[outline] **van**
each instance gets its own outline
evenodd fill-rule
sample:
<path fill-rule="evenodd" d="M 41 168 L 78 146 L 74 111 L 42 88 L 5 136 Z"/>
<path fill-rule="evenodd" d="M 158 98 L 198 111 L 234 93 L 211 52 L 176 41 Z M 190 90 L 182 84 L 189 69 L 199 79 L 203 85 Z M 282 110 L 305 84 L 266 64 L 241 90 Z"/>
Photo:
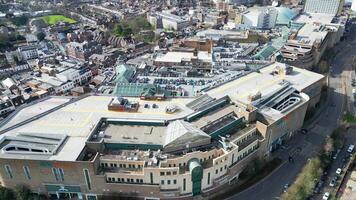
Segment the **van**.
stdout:
<path fill-rule="evenodd" d="M 349 146 L 347 152 L 350 153 L 352 153 L 354 149 L 354 145 L 352 144 L 350 145 Z"/>

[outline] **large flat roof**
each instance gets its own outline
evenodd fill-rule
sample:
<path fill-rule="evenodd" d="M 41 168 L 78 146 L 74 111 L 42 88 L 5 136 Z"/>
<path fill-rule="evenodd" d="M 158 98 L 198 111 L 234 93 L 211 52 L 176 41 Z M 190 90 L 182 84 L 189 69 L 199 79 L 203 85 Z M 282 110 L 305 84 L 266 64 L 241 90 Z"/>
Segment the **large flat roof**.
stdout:
<path fill-rule="evenodd" d="M 238 101 L 247 104 L 251 103 L 248 99 L 249 95 L 253 95 L 260 91 L 262 97 L 265 96 L 282 87 L 279 83 L 283 83 L 283 80 L 290 82 L 298 91 L 301 91 L 314 83 L 319 81 L 324 78 L 324 76 L 307 70 L 294 67 L 292 74 L 288 75 L 283 75 L 271 74 L 275 70 L 277 66 L 286 66 L 282 63 L 274 63 L 258 71 L 260 72 L 253 72 L 247 75 L 233 81 L 227 83 L 221 86 L 208 91 L 206 92 L 211 96 L 216 98 L 220 98 L 227 95 L 234 101 Z"/>
<path fill-rule="evenodd" d="M 138 120 L 142 119 L 163 120 L 173 120 L 182 118 L 194 112 L 184 105 L 192 99 L 173 99 L 159 102 L 145 101 L 138 98 L 127 98 L 131 101 L 139 102 L 141 105 L 137 113 L 127 112 L 108 111 L 107 106 L 113 96 L 89 96 L 80 100 L 65 106 L 40 118 L 19 127 L 11 130 L 3 134 L 3 136 L 15 136 L 21 132 L 25 132 L 28 134 L 34 133 L 53 134 L 63 134 L 68 136 L 68 139 L 64 142 L 63 147 L 57 154 L 49 157 L 45 156 L 46 157 L 26 155 L 30 158 L 44 158 L 52 160 L 62 160 L 73 161 L 78 157 L 85 145 L 85 143 L 95 125 L 99 122 L 101 118 L 110 118 L 133 119 Z M 35 104 L 17 114 L 9 123 L 14 124 L 20 122 L 19 120 L 25 118 L 30 114 L 25 111 L 37 110 L 39 105 Z M 172 114 L 165 113 L 165 108 L 170 105 L 175 105 L 179 108 L 177 112 Z M 52 97 L 50 101 L 60 101 L 61 97 Z M 158 108 L 152 108 L 152 103 L 158 104 Z M 150 108 L 144 108 L 144 104 L 151 104 Z M 0 154 L 1 158 L 4 154 Z M 18 155 L 14 155 L 13 156 L 18 157 Z"/>
<path fill-rule="evenodd" d="M 42 102 L 33 104 L 21 110 L 3 126 L 0 130 L 3 130 L 47 111 L 48 114 L 18 126 L 2 134 L 0 138 L 4 136 L 10 136 L 15 137 L 22 133 L 30 134 L 65 135 L 66 139 L 57 153 L 53 155 L 32 155 L 28 154 L 24 155 L 8 154 L 0 151 L 0 157 L 23 159 L 40 159 L 53 160 L 72 161 L 76 160 L 85 146 L 87 140 L 96 126 L 102 118 L 129 120 L 175 120 L 182 119 L 195 112 L 186 106 L 190 102 L 197 98 L 178 98 L 168 99 L 164 101 L 147 101 L 136 98 L 126 98 L 132 102 L 137 102 L 140 104 L 138 112 L 123 112 L 109 111 L 107 107 L 108 103 L 112 100 L 113 96 L 88 96 L 69 103 L 69 99 L 61 97 L 52 97 Z M 222 85 L 205 93 L 214 98 L 221 98 L 227 95 L 234 101 L 239 101 L 248 104 L 248 96 L 252 93 L 261 92 L 262 98 L 281 87 L 279 83 L 285 80 L 291 83 L 293 87 L 300 91 L 324 78 L 323 75 L 294 67 L 293 72 L 289 75 L 272 75 L 271 73 L 278 66 L 285 65 L 280 63 L 274 63 L 262 69 L 258 72 L 253 72 L 247 75 Z M 109 132 L 113 139 L 123 137 L 128 127 L 123 126 L 119 127 L 121 134 L 115 134 L 117 127 L 109 128 Z M 165 113 L 166 107 L 176 105 L 178 111 L 172 114 Z M 160 128 L 155 127 L 156 135 L 165 134 Z M 144 141 L 150 142 L 154 139 L 161 140 L 158 138 L 153 137 L 151 138 L 143 138 Z M 150 104 L 149 108 L 144 108 L 144 104 Z M 159 108 L 152 108 L 152 104 L 156 104 Z M 138 127 L 137 131 L 142 130 L 142 127 Z"/>

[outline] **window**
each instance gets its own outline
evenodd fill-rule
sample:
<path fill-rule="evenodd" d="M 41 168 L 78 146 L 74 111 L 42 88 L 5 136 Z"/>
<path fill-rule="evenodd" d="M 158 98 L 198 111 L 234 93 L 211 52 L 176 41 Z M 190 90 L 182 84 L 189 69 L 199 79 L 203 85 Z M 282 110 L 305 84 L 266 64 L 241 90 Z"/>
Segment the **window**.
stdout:
<path fill-rule="evenodd" d="M 166 172 L 166 175 L 169 175 L 167 176 L 171 175 L 171 172 Z"/>
<path fill-rule="evenodd" d="M 224 168 L 227 169 L 227 165 L 226 164 Z"/>
<path fill-rule="evenodd" d="M 136 183 L 139 183 L 139 179 L 136 179 Z"/>
<path fill-rule="evenodd" d="M 30 180 L 31 180 L 31 178 L 30 171 L 28 166 L 24 166 L 23 169 L 24 169 L 24 173 L 27 179 Z"/>
<path fill-rule="evenodd" d="M 218 169 L 216 169 L 215 174 L 218 174 Z"/>
<path fill-rule="evenodd" d="M 173 181 L 173 184 L 177 184 L 177 180 L 175 178 Z"/>
<path fill-rule="evenodd" d="M 160 172 L 160 176 L 164 176 L 166 174 L 164 172 Z"/>
<path fill-rule="evenodd" d="M 59 177 L 58 172 L 56 168 L 52 168 L 52 170 L 54 177 L 56 181 L 59 181 Z"/>
<path fill-rule="evenodd" d="M 221 166 L 220 171 L 221 173 L 223 168 Z"/>
<path fill-rule="evenodd" d="M 150 183 L 153 184 L 153 173 L 151 171 L 150 176 Z"/>
<path fill-rule="evenodd" d="M 207 183 L 209 186 L 210 182 L 210 171 L 208 174 L 208 178 Z"/>
<path fill-rule="evenodd" d="M 171 180 L 168 180 L 167 183 L 169 186 L 171 184 Z"/>
<path fill-rule="evenodd" d="M 161 185 L 164 185 L 164 180 L 161 180 Z"/>
<path fill-rule="evenodd" d="M 10 166 L 11 165 L 5 165 L 5 170 L 8 178 L 12 179 L 13 177 L 12 170 Z"/>
<path fill-rule="evenodd" d="M 60 181 L 64 181 L 64 170 L 61 168 L 56 169 L 59 171 L 59 176 L 60 174 L 59 178 L 60 176 Z"/>
<path fill-rule="evenodd" d="M 183 191 L 187 190 L 186 189 L 186 179 L 184 177 L 183 182 Z"/>
<path fill-rule="evenodd" d="M 173 175 L 177 175 L 177 171 L 173 171 Z"/>

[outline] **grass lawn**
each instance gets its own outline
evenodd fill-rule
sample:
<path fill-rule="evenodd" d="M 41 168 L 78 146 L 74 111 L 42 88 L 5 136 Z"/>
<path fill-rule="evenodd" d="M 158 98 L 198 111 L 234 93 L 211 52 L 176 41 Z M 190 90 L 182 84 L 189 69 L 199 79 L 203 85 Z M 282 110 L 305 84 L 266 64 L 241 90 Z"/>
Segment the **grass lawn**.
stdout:
<path fill-rule="evenodd" d="M 76 21 L 70 18 L 66 17 L 62 15 L 49 15 L 47 16 L 41 17 L 48 25 L 52 25 L 56 24 L 61 21 L 66 22 L 71 24 L 76 23 Z"/>
<path fill-rule="evenodd" d="M 348 113 L 344 115 L 343 120 L 349 123 L 356 123 L 356 117 L 349 113 Z"/>

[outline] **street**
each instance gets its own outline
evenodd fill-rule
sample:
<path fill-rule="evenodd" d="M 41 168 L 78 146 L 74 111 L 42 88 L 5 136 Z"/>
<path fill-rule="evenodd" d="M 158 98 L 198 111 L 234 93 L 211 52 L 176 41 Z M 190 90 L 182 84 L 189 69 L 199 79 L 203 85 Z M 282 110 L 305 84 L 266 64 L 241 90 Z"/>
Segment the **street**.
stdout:
<path fill-rule="evenodd" d="M 326 108 L 321 110 L 322 113 L 307 127 L 308 131 L 307 135 L 298 134 L 292 138 L 288 145 L 290 147 L 286 150 L 280 150 L 275 153 L 284 160 L 283 164 L 270 175 L 255 185 L 227 199 L 246 200 L 262 200 L 279 199 L 283 191 L 284 184 L 292 184 L 297 175 L 308 159 L 318 154 L 320 148 L 326 137 L 330 135 L 338 126 L 341 122 L 346 101 L 346 85 L 350 84 L 351 65 L 349 63 L 356 51 L 356 39 L 355 34 L 351 34 L 351 37 L 344 41 L 340 42 L 336 48 L 340 49 L 334 59 L 332 65 L 332 70 L 330 70 L 328 94 L 328 98 L 326 102 Z M 288 163 L 288 155 L 293 155 L 295 163 Z M 352 140 L 348 140 L 348 143 L 354 142 L 356 138 Z M 297 151 L 298 147 L 302 149 L 300 152 Z M 334 169 L 337 165 L 330 170 L 334 170 Z M 342 159 L 341 154 L 339 159 Z M 352 30 L 354 33 L 354 28 Z"/>

